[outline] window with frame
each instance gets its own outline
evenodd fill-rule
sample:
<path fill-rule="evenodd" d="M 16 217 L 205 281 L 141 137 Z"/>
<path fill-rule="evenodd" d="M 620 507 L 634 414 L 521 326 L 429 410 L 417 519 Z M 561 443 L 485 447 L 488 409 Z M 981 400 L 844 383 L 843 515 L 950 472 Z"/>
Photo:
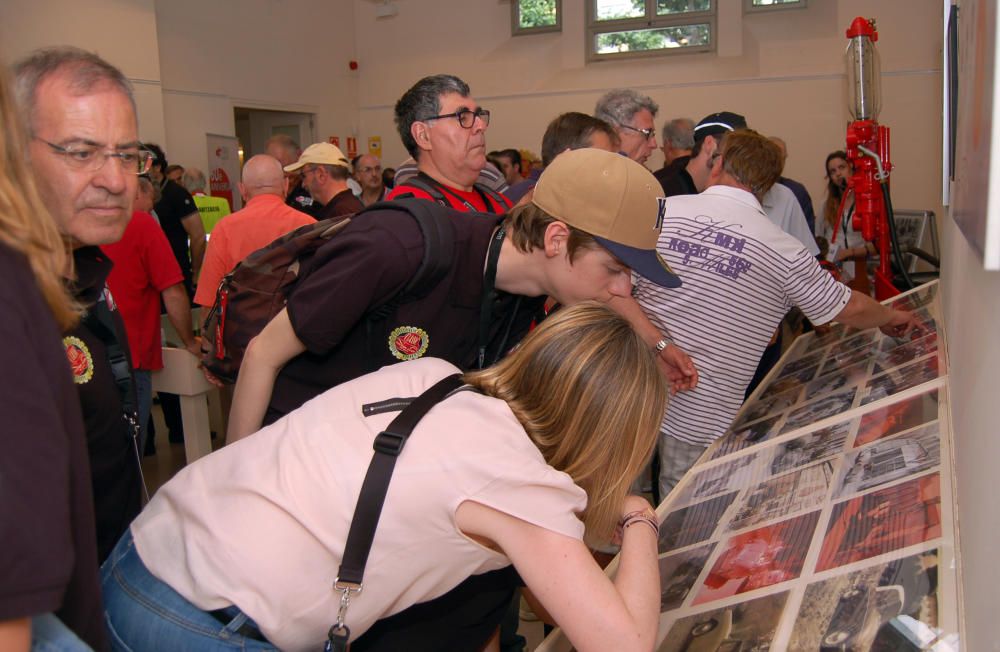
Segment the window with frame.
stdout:
<path fill-rule="evenodd" d="M 808 0 L 744 0 L 744 11 L 748 13 L 781 9 L 800 8 L 806 7 Z"/>
<path fill-rule="evenodd" d="M 561 31 L 561 0 L 511 0 L 512 35 L 522 35 Z"/>
<path fill-rule="evenodd" d="M 587 56 L 589 61 L 680 53 L 711 51 L 715 49 L 716 15 L 716 0 L 587 0 Z"/>

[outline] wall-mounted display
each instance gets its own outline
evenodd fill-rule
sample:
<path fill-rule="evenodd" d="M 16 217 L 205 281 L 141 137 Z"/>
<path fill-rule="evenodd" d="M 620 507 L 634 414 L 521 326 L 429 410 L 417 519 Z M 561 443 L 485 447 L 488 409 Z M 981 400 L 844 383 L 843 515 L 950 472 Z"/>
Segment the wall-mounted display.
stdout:
<path fill-rule="evenodd" d="M 959 631 L 946 346 L 940 319 L 940 300 L 936 281 L 891 300 L 892 305 L 915 311 L 921 327 L 901 338 L 836 325 L 798 338 L 739 413 L 729 431 L 712 446 L 657 509 L 661 521 L 660 546 L 661 621 L 656 650 L 958 650 Z M 538 649 L 542 652 L 572 649 L 557 629 Z"/>

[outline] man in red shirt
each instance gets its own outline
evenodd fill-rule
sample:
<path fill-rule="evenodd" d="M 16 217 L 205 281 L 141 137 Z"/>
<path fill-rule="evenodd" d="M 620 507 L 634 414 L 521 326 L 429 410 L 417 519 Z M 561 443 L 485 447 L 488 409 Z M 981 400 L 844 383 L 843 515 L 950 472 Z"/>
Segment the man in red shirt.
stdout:
<path fill-rule="evenodd" d="M 486 163 L 485 134 L 490 118 L 490 112 L 480 107 L 470 95 L 469 86 L 459 78 L 449 75 L 434 75 L 420 80 L 403 95 L 395 106 L 395 121 L 404 146 L 417 162 L 418 174 L 395 187 L 387 199 L 410 197 L 433 200 L 460 211 L 476 211 L 500 214 L 505 212 L 512 206 L 506 198 L 475 183 Z"/>
<path fill-rule="evenodd" d="M 264 154 L 252 157 L 244 166 L 239 188 L 245 203 L 244 208 L 221 219 L 214 228 L 206 251 L 199 284 L 194 299 L 195 304 L 210 307 L 214 304 L 216 293 L 222 278 L 248 255 L 293 230 L 316 221 L 310 216 L 287 205 L 284 200 L 288 184 L 280 163 L 275 157 Z"/>
<path fill-rule="evenodd" d="M 125 323 L 134 375 L 142 441 L 140 449 L 145 450 L 152 395 L 152 372 L 163 368 L 160 320 L 160 299 L 162 298 L 169 320 L 183 341 L 184 347 L 196 357 L 200 356 L 200 347 L 193 334 L 190 305 L 183 282 L 183 275 L 162 229 L 148 212 L 135 210 L 120 241 L 100 247 L 115 264 L 107 280 L 107 285 Z M 142 202 L 142 191 L 137 202 Z"/>

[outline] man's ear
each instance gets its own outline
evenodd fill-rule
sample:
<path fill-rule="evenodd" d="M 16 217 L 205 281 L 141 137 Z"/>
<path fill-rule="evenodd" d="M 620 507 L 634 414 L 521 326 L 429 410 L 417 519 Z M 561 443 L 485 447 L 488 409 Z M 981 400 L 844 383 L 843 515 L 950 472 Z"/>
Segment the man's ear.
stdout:
<path fill-rule="evenodd" d="M 557 220 L 549 224 L 546 228 L 544 235 L 544 250 L 547 257 L 553 257 L 566 254 L 568 250 L 568 242 L 570 233 L 569 228 L 565 223 Z"/>
<path fill-rule="evenodd" d="M 246 189 L 246 186 L 242 182 L 238 182 L 237 184 L 240 195 L 245 204 L 248 200 Z M 287 183 L 286 186 L 287 189 Z"/>
<path fill-rule="evenodd" d="M 410 131 L 414 140 L 421 149 L 427 150 L 431 150 L 430 133 L 430 128 L 427 123 L 417 121 L 411 124 Z"/>

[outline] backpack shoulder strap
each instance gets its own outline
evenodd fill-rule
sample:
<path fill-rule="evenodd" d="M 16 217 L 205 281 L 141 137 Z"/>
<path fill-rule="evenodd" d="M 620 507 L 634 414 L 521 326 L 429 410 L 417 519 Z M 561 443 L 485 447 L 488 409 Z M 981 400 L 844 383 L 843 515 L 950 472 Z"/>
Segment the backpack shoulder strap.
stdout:
<path fill-rule="evenodd" d="M 475 183 L 474 188 L 478 190 L 481 194 L 489 198 L 490 201 L 486 201 L 488 212 L 496 214 L 504 214 L 507 210 L 507 202 L 503 196 L 492 188 L 483 184 Z M 497 210 L 493 210 L 494 206 Z"/>
<path fill-rule="evenodd" d="M 370 313 L 367 318 L 373 322 L 386 317 L 405 299 L 415 294 L 419 296 L 423 291 L 432 288 L 446 276 L 452 265 L 454 248 L 454 227 L 444 211 L 437 204 L 421 199 L 410 198 L 376 203 L 366 208 L 364 212 L 388 209 L 407 212 L 416 220 L 424 240 L 424 251 L 420 265 L 413 276 L 400 292 Z"/>
<path fill-rule="evenodd" d="M 463 385 L 461 375 L 456 373 L 448 376 L 431 386 L 398 414 L 387 427 L 375 438 L 373 446 L 375 452 L 363 482 L 347 538 L 343 558 L 335 584 L 346 584 L 359 591 L 362 585 L 365 567 L 396 461 L 407 440 L 418 423 L 433 407 Z"/>
<path fill-rule="evenodd" d="M 450 207 L 450 203 L 440 189 L 434 184 L 422 178 L 419 173 L 398 185 L 404 188 L 407 186 L 423 191 L 432 197 L 434 201 L 446 207 Z M 397 199 L 410 198 L 415 199 L 417 198 L 411 195 L 407 197 L 397 196 Z"/>

